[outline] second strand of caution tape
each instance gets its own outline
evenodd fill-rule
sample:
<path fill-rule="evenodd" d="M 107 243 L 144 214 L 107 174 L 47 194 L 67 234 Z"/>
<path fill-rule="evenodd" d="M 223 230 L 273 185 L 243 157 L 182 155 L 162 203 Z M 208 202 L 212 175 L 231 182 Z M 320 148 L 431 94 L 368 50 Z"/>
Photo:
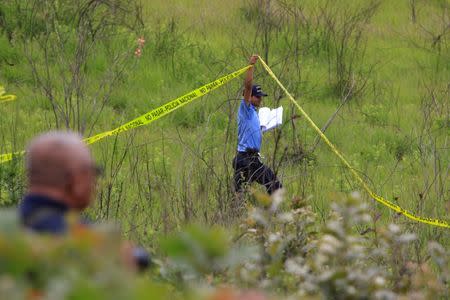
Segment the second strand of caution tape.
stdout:
<path fill-rule="evenodd" d="M 413 214 L 396 204 L 376 194 L 361 177 L 350 164 L 330 141 L 309 116 L 301 107 L 298 103 L 282 84 L 267 64 L 260 57 L 259 59 L 263 66 L 271 77 L 275 80 L 282 90 L 285 92 L 288 97 L 298 109 L 308 122 L 317 132 L 321 138 L 331 149 L 338 157 L 346 167 L 350 170 L 352 174 L 355 178 L 372 198 L 383 205 L 396 212 L 399 213 L 408 218 L 415 221 L 439 227 L 450 228 L 450 225 L 446 221 L 437 219 L 428 218 L 417 216 Z"/>

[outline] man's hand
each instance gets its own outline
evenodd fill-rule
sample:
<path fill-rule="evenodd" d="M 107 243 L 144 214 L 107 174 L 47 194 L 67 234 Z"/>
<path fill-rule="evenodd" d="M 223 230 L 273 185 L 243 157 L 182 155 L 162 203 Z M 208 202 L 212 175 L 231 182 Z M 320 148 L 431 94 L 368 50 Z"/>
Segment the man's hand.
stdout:
<path fill-rule="evenodd" d="M 253 54 L 250 58 L 249 60 L 249 64 L 254 65 L 257 61 L 259 57 L 257 54 Z"/>
<path fill-rule="evenodd" d="M 126 268 L 130 270 L 142 272 L 147 270 L 151 264 L 151 258 L 148 252 L 144 248 L 134 246 L 130 241 L 125 241 L 121 244 L 120 251 L 121 259 Z"/>

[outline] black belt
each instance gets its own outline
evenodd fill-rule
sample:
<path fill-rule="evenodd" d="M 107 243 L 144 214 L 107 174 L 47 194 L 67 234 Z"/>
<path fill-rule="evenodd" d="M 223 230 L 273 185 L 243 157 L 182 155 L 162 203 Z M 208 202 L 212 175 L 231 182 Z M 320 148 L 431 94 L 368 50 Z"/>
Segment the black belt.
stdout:
<path fill-rule="evenodd" d="M 251 148 L 248 148 L 244 151 L 238 151 L 238 154 L 245 155 L 253 156 L 254 155 L 259 155 L 259 150 Z"/>

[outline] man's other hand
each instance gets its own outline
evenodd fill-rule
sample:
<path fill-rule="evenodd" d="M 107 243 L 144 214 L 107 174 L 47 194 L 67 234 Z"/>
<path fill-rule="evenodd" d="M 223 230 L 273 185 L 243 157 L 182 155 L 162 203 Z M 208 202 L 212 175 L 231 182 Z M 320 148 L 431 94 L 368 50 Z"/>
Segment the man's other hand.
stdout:
<path fill-rule="evenodd" d="M 255 54 L 251 56 L 249 60 L 249 64 L 254 65 L 257 61 L 259 57 L 257 54 Z"/>

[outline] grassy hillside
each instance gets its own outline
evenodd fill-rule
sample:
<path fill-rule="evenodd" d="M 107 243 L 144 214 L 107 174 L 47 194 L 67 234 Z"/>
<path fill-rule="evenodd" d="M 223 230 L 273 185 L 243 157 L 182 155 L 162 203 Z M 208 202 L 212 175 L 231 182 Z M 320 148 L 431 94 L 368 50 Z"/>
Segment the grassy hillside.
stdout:
<path fill-rule="evenodd" d="M 135 33 L 118 33 L 108 46 L 98 45 L 84 71 L 89 82 L 85 92 L 87 122 L 83 134 L 87 136 L 113 128 L 199 86 L 246 65 L 249 54 L 260 53 L 319 127 L 323 127 L 343 101 L 342 107 L 325 133 L 376 192 L 418 215 L 448 220 L 449 205 L 448 182 L 449 153 L 448 149 L 450 60 L 448 26 L 449 14 L 448 1 L 416 1 L 414 21 L 410 1 L 223 1 L 155 1 L 143 1 L 143 27 L 137 28 Z M 193 221 L 209 224 L 233 222 L 231 181 L 232 171 L 231 162 L 236 148 L 236 112 L 243 79 L 236 79 L 226 86 L 147 126 L 102 141 L 92 146 L 96 159 L 106 167 L 106 176 L 100 183 L 98 200 L 88 214 L 95 219 L 116 219 L 132 238 L 151 247 L 155 236 Z M 319 217 L 318 225 L 328 218 L 330 201 L 338 198 L 337 194 L 362 189 L 323 142 L 314 147 L 317 135 L 304 120 L 261 66 L 257 66 L 256 79 L 269 93 L 263 104 L 272 107 L 283 105 L 285 109 L 285 124 L 281 129 L 265 134 L 262 152 L 266 163 L 275 168 L 286 189 L 286 199 L 300 197 L 307 200 Z M 19 39 L 9 41 L 5 31 L 0 38 L 0 80 L 19 100 L 1 106 L 0 136 L 2 153 L 23 149 L 31 136 L 57 126 L 48 98 L 33 77 L 25 52 L 35 58 L 38 65 L 43 64 L 43 54 L 37 44 L 21 45 Z M 99 108 L 89 105 L 95 102 L 101 79 L 111 60 L 110 47 L 129 53 L 125 70 L 113 84 L 97 120 L 93 117 Z M 23 192 L 23 174 L 22 161 L 1 165 L 0 203 L 15 204 Z M 391 222 L 408 224 L 425 239 L 433 237 L 448 243 L 448 233 L 444 230 L 412 222 L 375 203 L 363 192 L 364 200 L 372 206 L 371 213 L 381 223 Z M 133 57 L 139 35 L 146 39 L 141 57 Z M 54 63 L 50 71 L 58 74 L 58 64 Z M 55 87 L 63 82 L 55 75 Z"/>

